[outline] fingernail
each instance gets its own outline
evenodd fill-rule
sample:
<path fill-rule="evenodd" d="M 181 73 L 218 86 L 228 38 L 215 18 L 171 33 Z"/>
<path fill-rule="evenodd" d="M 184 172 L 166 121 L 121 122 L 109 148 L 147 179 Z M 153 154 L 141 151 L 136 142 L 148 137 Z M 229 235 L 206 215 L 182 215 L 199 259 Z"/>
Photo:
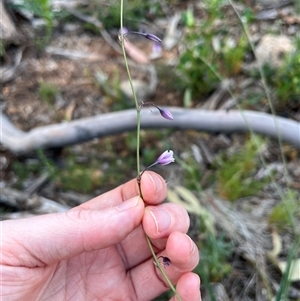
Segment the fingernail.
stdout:
<path fill-rule="evenodd" d="M 130 209 L 134 207 L 138 204 L 139 198 L 140 197 L 137 197 L 133 198 L 124 202 L 123 202 L 116 206 L 114 207 L 120 211 L 124 211 Z"/>
<path fill-rule="evenodd" d="M 166 211 L 162 209 L 156 208 L 154 208 L 149 210 L 151 215 L 153 218 L 156 225 L 157 234 L 158 233 L 165 231 L 170 226 L 171 222 L 171 215 Z"/>
<path fill-rule="evenodd" d="M 150 179 L 153 183 L 154 187 L 155 185 L 156 190 L 155 192 L 157 193 L 161 191 L 163 187 L 163 183 L 162 183 L 161 179 L 156 176 L 154 178 L 150 173 L 146 173 L 146 174 Z"/>
<path fill-rule="evenodd" d="M 195 244 L 191 238 L 186 234 L 185 234 L 189 240 L 191 245 L 190 250 L 190 254 L 192 254 L 195 248 Z"/>

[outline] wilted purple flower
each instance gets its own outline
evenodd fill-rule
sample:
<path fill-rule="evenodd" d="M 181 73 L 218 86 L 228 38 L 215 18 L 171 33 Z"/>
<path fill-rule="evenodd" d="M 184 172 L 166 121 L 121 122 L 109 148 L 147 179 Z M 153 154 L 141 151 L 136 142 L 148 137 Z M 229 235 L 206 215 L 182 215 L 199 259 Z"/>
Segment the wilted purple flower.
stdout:
<path fill-rule="evenodd" d="M 170 111 L 166 110 L 167 109 L 162 109 L 158 107 L 157 108 L 159 111 L 162 117 L 164 117 L 164 118 L 169 120 L 173 120 L 173 116 Z"/>
<path fill-rule="evenodd" d="M 171 263 L 171 260 L 167 257 L 163 256 L 159 256 L 157 259 L 163 258 L 162 259 L 162 264 L 164 267 L 165 269 L 168 265 L 169 267 Z"/>
<path fill-rule="evenodd" d="M 173 116 L 170 111 L 166 110 L 168 109 L 163 109 L 155 105 L 154 103 L 150 102 L 143 102 L 140 104 L 140 108 L 141 108 L 145 106 L 152 106 L 158 109 L 162 117 L 164 117 L 164 118 L 169 120 L 173 120 Z"/>
<path fill-rule="evenodd" d="M 153 34 L 149 33 L 145 33 L 132 31 L 123 32 L 123 35 L 134 34 L 141 35 L 150 40 L 157 43 L 161 43 L 162 41 L 162 40 Z"/>
<path fill-rule="evenodd" d="M 146 36 L 144 37 L 146 38 L 153 41 L 153 42 L 160 43 L 162 42 L 162 40 L 153 34 L 146 33 L 142 35 Z"/>
<path fill-rule="evenodd" d="M 167 165 L 175 161 L 174 157 L 173 156 L 173 152 L 172 150 L 168 150 L 166 151 L 160 155 L 158 159 L 156 160 L 155 164 L 166 165 Z"/>

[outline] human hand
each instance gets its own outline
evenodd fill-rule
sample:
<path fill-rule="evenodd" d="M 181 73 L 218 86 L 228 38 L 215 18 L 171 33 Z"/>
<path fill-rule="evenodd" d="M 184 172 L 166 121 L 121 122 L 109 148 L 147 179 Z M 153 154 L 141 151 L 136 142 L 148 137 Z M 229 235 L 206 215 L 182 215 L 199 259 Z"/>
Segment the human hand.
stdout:
<path fill-rule="evenodd" d="M 145 204 L 138 195 L 138 187 L 135 179 L 64 213 L 51 214 L 24 219 L 1 222 L 2 232 L 1 284 L 3 301 L 24 300 L 64 300 L 105 300 L 151 300 L 165 291 L 169 289 L 159 271 L 155 265 L 145 238 L 145 232 L 150 238 L 157 256 L 167 256 L 172 262 L 165 270 L 172 283 L 177 284 L 177 291 L 183 301 L 200 301 L 199 277 L 190 271 L 198 264 L 199 256 L 197 247 L 186 234 L 189 226 L 189 219 L 187 213 L 181 206 L 170 203 L 160 204 L 166 196 L 167 188 L 164 180 L 154 172 L 145 172 L 141 181 L 142 190 Z M 176 297 L 169 299 L 175 301 Z"/>

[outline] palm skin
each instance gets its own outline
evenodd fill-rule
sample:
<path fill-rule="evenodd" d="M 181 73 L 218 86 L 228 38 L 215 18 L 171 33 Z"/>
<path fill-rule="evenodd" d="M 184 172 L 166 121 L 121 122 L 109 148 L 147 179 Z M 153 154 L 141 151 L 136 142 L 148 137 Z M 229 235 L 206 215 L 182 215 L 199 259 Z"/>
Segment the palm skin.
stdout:
<path fill-rule="evenodd" d="M 186 234 L 189 224 L 188 216 L 183 208 L 174 204 L 160 204 L 166 195 L 166 185 L 162 178 L 155 173 L 147 172 L 142 179 L 142 189 L 145 203 L 138 196 L 138 188 L 135 179 L 119 187 L 65 213 L 47 215 L 20 220 L 2 221 L 2 256 L 1 260 L 2 276 L 2 300 L 73 300 L 77 301 L 114 300 L 151 300 L 169 288 L 155 265 L 145 238 L 145 231 L 150 238 L 157 256 L 167 256 L 172 262 L 165 270 L 171 281 L 177 284 L 177 290 L 183 300 L 194 301 L 201 300 L 199 289 L 199 277 L 190 271 L 197 265 L 199 259 L 198 250 Z M 171 300 L 176 300 L 174 296 Z"/>

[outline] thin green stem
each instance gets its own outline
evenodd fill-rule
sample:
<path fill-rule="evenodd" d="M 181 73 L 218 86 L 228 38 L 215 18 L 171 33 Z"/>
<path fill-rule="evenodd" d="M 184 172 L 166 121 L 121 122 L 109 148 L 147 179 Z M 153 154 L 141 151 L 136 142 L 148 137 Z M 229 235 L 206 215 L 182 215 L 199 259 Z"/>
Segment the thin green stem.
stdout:
<path fill-rule="evenodd" d="M 136 138 L 137 144 L 136 154 L 137 158 L 137 175 L 140 175 L 140 123 L 141 125 L 140 118 L 140 108 L 137 108 L 137 134 Z M 139 185 L 140 194 L 142 195 L 141 191 L 140 184 Z"/>
<path fill-rule="evenodd" d="M 137 158 L 137 173 L 139 176 L 140 172 L 140 110 L 141 110 L 139 105 L 133 85 L 126 54 L 124 39 L 123 28 L 123 10 L 124 2 L 125 1 L 121 0 L 120 17 L 120 37 L 123 55 L 126 69 L 129 81 L 131 87 L 132 93 L 136 108 L 137 112 L 137 136 L 136 140 L 137 144 L 136 154 Z"/>
<path fill-rule="evenodd" d="M 160 271 L 163 276 L 171 289 L 179 301 L 182 301 L 181 297 L 179 295 L 176 290 L 176 289 L 171 282 L 165 272 L 161 264 L 158 260 L 154 251 L 149 237 L 146 235 L 147 242 L 151 251 L 152 255 L 154 259 L 155 264 Z"/>
<path fill-rule="evenodd" d="M 124 40 L 125 42 L 123 31 L 123 12 L 124 0 L 121 0 L 120 17 L 120 36 L 119 36 L 121 43 L 124 60 L 125 65 L 132 92 L 133 98 L 135 103 L 137 114 L 137 129 L 136 144 L 137 150 L 136 148 L 137 164 L 137 180 L 139 191 L 140 196 L 143 200 L 143 197 L 141 187 L 141 177 L 142 175 L 140 169 L 140 141 L 141 123 L 141 119 L 140 114 L 141 108 L 138 102 L 135 91 L 133 85 L 126 54 L 125 45 Z M 156 265 L 159 270 L 179 301 L 182 301 L 175 288 L 164 271 L 162 267 L 157 258 L 150 240 L 148 236 L 146 235 L 147 242 Z"/>

